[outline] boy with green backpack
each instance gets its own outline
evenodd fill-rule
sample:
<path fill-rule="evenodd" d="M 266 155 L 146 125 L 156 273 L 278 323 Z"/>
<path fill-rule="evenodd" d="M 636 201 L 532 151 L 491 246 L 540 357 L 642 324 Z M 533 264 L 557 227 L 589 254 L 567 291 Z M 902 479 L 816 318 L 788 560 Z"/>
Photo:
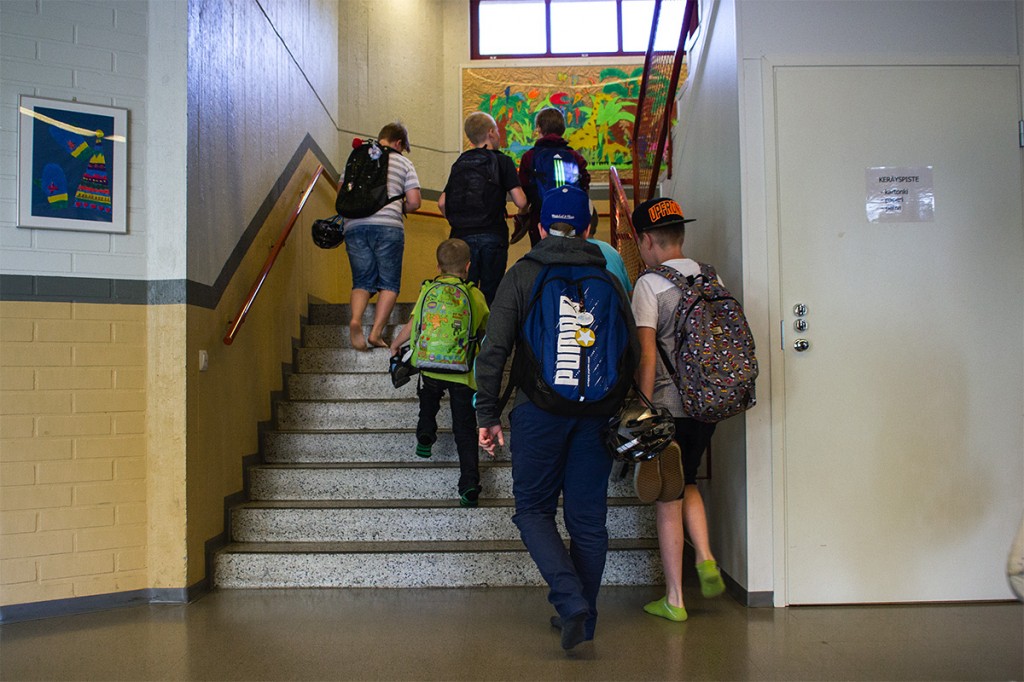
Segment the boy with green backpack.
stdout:
<path fill-rule="evenodd" d="M 436 252 L 438 277 L 424 282 L 409 322 L 396 335 L 391 345 L 392 356 L 398 355 L 400 347 L 411 340 L 411 364 L 419 369 L 420 377 L 416 456 L 429 459 L 437 434 L 437 416 L 444 393 L 448 392 L 452 415 L 452 428 L 460 463 L 460 476 L 457 489 L 461 506 L 476 507 L 481 489 L 478 464 L 479 458 L 474 396 L 476 389 L 473 365 L 489 316 L 489 309 L 481 291 L 466 279 L 470 265 L 470 247 L 461 239 L 447 239 L 439 245 Z"/>

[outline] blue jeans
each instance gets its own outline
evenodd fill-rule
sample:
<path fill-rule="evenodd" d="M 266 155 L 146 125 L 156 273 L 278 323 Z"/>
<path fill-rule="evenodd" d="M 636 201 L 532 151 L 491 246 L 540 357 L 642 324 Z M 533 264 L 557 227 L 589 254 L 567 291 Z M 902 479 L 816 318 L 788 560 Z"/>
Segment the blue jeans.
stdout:
<path fill-rule="evenodd" d="M 507 240 L 496 234 L 481 233 L 461 238 L 470 246 L 470 265 L 468 280 L 476 283 L 483 294 L 489 307 L 496 293 L 498 286 L 506 271 L 508 255 L 508 245 Z"/>
<path fill-rule="evenodd" d="M 600 434 L 608 420 L 604 417 L 565 417 L 550 414 L 527 402 L 516 407 L 510 415 L 513 487 L 516 509 L 513 519 L 532 558 L 549 586 L 549 600 L 564 621 L 582 612 L 588 613 L 586 636 L 593 637 L 597 616 L 596 603 L 608 552 L 607 509 L 607 490 L 612 461 L 604 448 Z M 564 521 L 570 537 L 570 546 L 567 550 L 556 526 L 555 516 L 560 493 L 563 498 Z"/>
<path fill-rule="evenodd" d="M 404 229 L 379 225 L 360 225 L 345 229 L 345 243 L 353 278 L 352 288 L 368 291 L 371 295 L 381 290 L 386 290 L 398 293 L 400 289 L 404 249 Z"/>

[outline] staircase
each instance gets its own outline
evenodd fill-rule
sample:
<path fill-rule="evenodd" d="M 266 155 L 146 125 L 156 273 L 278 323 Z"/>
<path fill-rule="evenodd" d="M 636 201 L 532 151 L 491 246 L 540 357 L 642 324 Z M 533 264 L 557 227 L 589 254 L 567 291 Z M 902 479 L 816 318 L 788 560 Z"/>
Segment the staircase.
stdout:
<path fill-rule="evenodd" d="M 457 499 L 458 461 L 450 428 L 451 413 L 445 400 L 438 416 L 440 432 L 429 461 L 414 456 L 414 431 L 418 410 L 415 379 L 396 391 L 387 373 L 388 352 L 382 348 L 363 353 L 350 349 L 348 334 L 348 306 L 312 304 L 285 396 L 276 405 L 276 424 L 261 438 L 262 463 L 249 468 L 246 502 L 230 509 L 230 543 L 214 557 L 214 583 L 221 588 L 341 587 L 438 587 L 543 585 L 543 581 L 527 553 L 512 522 L 511 466 L 507 449 L 492 460 L 481 453 L 481 495 L 479 508 L 461 508 Z M 622 585 L 661 583 L 653 508 L 634 499 L 630 480 L 613 477 L 609 485 L 608 522 L 611 546 L 603 583 Z M 393 314 L 387 339 L 397 324 L 408 320 L 412 305 L 400 303 Z M 372 319 L 372 304 L 363 319 Z"/>

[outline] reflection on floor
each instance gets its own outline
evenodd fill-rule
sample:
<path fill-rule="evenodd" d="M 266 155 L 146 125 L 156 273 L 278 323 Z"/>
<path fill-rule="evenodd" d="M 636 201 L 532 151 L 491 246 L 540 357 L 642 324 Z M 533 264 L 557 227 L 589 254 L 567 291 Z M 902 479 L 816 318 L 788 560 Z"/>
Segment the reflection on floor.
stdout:
<path fill-rule="evenodd" d="M 142 606 L 0 626 L 0 677 L 4 680 L 282 680 L 289 679 L 382 680 L 968 680 L 1024 679 L 1024 605 L 1015 603 L 749 609 L 726 596 L 708 602 L 697 593 L 687 594 L 688 622 L 678 624 L 644 614 L 641 604 L 660 595 L 655 587 L 607 587 L 602 590 L 597 638 L 567 655 L 560 649 L 558 635 L 547 623 L 552 611 L 541 588 L 264 590 L 217 590 L 192 604 Z"/>

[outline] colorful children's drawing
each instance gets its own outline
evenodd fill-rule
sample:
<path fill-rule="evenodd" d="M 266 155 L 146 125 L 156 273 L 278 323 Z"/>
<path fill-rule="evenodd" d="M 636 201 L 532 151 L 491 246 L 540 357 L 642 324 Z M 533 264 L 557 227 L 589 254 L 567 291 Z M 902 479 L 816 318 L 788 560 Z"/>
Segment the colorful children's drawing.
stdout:
<path fill-rule="evenodd" d="M 113 107 L 24 96 L 19 97 L 18 227 L 120 233 L 127 232 L 127 110 Z"/>
<path fill-rule="evenodd" d="M 502 136 L 501 149 L 519 163 L 523 155 L 535 143 L 534 116 L 543 108 L 551 106 L 560 109 L 566 118 L 567 129 L 565 136 L 569 143 L 587 159 L 589 170 L 606 170 L 611 166 L 621 169 L 631 167 L 630 143 L 644 66 L 638 65 L 531 67 L 476 67 L 463 69 L 463 118 L 474 111 L 484 111 L 495 118 Z"/>
<path fill-rule="evenodd" d="M 32 188 L 31 211 L 32 216 L 107 222 L 112 221 L 111 176 L 106 160 L 112 153 L 111 143 L 107 138 L 113 134 L 114 117 L 41 107 L 34 110 L 40 115 L 32 120 L 33 132 Z M 69 188 L 74 188 L 73 198 L 69 196 Z"/>

